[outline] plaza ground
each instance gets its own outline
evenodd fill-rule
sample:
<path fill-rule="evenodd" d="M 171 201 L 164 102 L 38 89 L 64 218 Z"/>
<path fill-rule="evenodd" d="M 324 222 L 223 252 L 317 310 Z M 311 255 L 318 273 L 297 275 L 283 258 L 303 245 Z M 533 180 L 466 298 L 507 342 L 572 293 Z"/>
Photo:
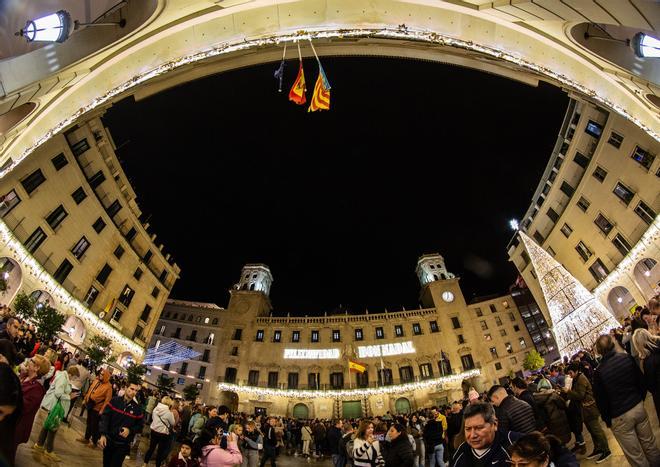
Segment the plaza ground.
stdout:
<path fill-rule="evenodd" d="M 38 416 L 33 427 L 29 444 L 19 445 L 16 462 L 16 467 L 30 467 L 38 465 L 43 465 L 51 467 L 59 466 L 72 467 L 93 467 L 102 465 L 102 450 L 89 448 L 76 441 L 84 432 L 84 420 L 72 415 L 70 427 L 65 424 L 59 428 L 55 442 L 55 451 L 63 460 L 58 463 L 52 462 L 40 454 L 31 449 L 38 437 L 43 418 Z M 606 467 L 624 467 L 629 465 L 611 432 L 603 424 L 613 455 L 609 460 L 599 465 Z M 277 462 L 278 466 L 285 467 L 315 465 L 321 467 L 331 467 L 331 462 L 327 460 L 309 462 L 299 457 L 280 455 Z M 147 439 L 143 438 L 137 451 L 131 452 L 131 458 L 124 461 L 124 467 L 141 467 L 143 462 L 143 455 L 147 448 Z M 647 397 L 645 405 L 657 440 L 660 446 L 660 427 L 651 398 Z M 587 443 L 587 452 L 591 453 L 592 449 L 591 437 L 585 429 L 584 437 Z M 596 465 L 594 461 L 585 459 L 584 456 L 580 456 L 580 464 L 585 466 Z M 150 466 L 156 463 L 152 460 Z M 79 408 L 73 412 L 78 413 Z"/>

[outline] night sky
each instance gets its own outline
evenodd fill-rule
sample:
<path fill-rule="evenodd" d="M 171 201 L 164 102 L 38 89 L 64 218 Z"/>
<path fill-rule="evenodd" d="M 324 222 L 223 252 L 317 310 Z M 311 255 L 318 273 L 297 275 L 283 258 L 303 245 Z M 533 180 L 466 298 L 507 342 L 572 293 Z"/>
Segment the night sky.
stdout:
<path fill-rule="evenodd" d="M 508 262 L 505 247 L 512 235 L 507 220 L 524 214 L 553 147 L 569 98 L 559 89 L 543 83 L 536 88 L 485 73 L 437 63 L 363 57 L 322 59 L 331 86 L 332 111 L 311 113 L 287 100 L 287 92 L 295 77 L 297 62 L 288 61 L 283 94 L 278 94 L 273 74 L 275 63 L 220 74 L 180 86 L 137 103 L 130 98 L 114 105 L 103 118 L 119 147 L 118 154 L 135 189 L 141 209 L 150 219 L 152 229 L 183 270 L 170 297 L 227 304 L 229 288 L 237 282 L 243 263 L 268 263 L 275 278 L 271 294 L 275 314 L 312 315 L 346 310 L 356 313 L 417 308 L 419 287 L 414 268 L 419 255 L 436 251 L 444 255 L 448 269 L 458 275 L 466 298 L 504 292 L 515 279 L 515 268 Z M 315 61 L 305 60 L 309 102 L 317 73 Z"/>

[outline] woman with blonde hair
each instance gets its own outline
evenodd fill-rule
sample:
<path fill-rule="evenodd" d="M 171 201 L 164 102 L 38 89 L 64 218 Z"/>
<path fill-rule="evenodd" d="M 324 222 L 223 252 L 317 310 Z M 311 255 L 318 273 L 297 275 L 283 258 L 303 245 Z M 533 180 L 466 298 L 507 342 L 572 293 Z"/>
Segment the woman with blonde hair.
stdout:
<path fill-rule="evenodd" d="M 368 420 L 361 421 L 355 437 L 353 448 L 353 465 L 356 467 L 365 467 L 384 466 L 384 461 L 381 455 L 379 441 L 374 438 L 374 426 L 372 422 Z"/>
<path fill-rule="evenodd" d="M 639 327 L 634 333 L 632 339 L 633 346 L 640 360 L 646 386 L 648 390 L 652 395 L 658 419 L 660 420 L 660 336 L 656 336 L 647 330 Z"/>
<path fill-rule="evenodd" d="M 164 396 L 153 410 L 151 428 L 149 448 L 145 454 L 143 466 L 147 466 L 156 448 L 158 448 L 156 455 L 156 467 L 160 467 L 165 460 L 169 452 L 171 435 L 174 431 L 175 423 L 175 418 L 170 408 L 173 404 L 173 400 L 168 396 Z"/>

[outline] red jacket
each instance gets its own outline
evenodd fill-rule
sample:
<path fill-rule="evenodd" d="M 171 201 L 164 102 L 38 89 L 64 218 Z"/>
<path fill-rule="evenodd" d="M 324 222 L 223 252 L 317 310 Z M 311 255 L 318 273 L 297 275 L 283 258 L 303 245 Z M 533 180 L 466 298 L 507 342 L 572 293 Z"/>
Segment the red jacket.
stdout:
<path fill-rule="evenodd" d="M 21 384 L 23 396 L 23 410 L 16 426 L 15 433 L 15 445 L 25 443 L 29 440 L 35 416 L 38 411 L 45 393 L 44 387 L 35 379 L 25 381 Z"/>

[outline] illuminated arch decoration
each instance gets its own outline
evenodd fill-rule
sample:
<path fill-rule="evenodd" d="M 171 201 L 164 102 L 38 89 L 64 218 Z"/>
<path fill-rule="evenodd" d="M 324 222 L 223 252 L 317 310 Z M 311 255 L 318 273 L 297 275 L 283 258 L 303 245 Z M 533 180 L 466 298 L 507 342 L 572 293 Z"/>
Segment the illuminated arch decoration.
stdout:
<path fill-rule="evenodd" d="M 619 324 L 605 306 L 558 262 L 532 240 L 524 232 L 518 232 L 528 253 L 541 286 L 546 303 L 548 307 L 553 324 L 552 329 L 562 356 L 570 356 L 582 349 L 591 347 L 599 335 L 606 333 L 612 328 L 618 327 Z"/>

